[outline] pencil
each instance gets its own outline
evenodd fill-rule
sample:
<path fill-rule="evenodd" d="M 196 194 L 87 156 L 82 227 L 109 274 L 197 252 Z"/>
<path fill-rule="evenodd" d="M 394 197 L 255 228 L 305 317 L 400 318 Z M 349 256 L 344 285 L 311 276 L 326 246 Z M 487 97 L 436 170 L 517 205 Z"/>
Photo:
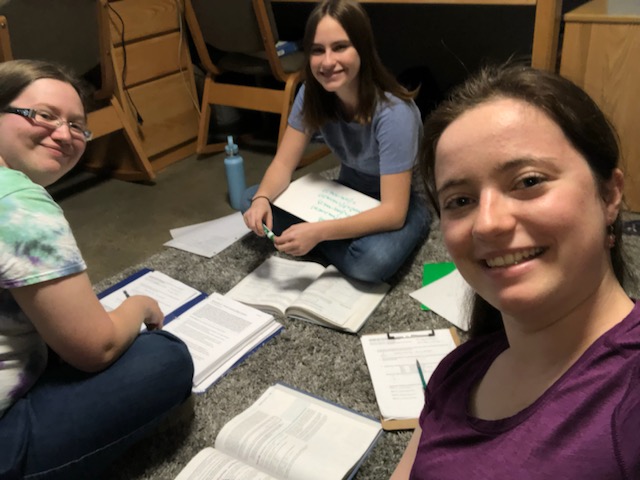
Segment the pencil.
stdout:
<path fill-rule="evenodd" d="M 418 360 L 416 358 L 416 364 L 417 368 L 421 381 L 424 390 L 425 389 L 426 391 L 427 386 L 423 373 L 421 366 Z"/>

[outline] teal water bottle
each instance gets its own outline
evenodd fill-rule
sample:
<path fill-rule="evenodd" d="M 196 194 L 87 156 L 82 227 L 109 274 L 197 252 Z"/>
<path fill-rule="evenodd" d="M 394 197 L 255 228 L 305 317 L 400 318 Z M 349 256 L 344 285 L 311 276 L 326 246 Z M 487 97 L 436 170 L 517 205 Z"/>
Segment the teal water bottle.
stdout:
<path fill-rule="evenodd" d="M 227 136 L 228 144 L 224 147 L 227 155 L 224 161 L 228 187 L 229 198 L 231 206 L 236 210 L 240 210 L 241 204 L 241 198 L 243 193 L 246 188 L 243 162 L 243 158 L 238 153 L 238 145 L 233 142 L 233 136 Z"/>

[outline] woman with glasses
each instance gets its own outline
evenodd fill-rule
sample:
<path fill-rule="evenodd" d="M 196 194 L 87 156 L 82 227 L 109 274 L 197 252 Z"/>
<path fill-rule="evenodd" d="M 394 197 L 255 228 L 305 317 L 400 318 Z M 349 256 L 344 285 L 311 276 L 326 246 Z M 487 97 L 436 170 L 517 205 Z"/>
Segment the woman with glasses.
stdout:
<path fill-rule="evenodd" d="M 57 180 L 74 167 L 83 153 L 91 134 L 87 127 L 82 91 L 77 81 L 60 67 L 38 61 L 18 60 L 0 64 L 0 478 L 96 478 L 115 457 L 146 435 L 190 396 L 193 367 L 186 345 L 170 334 L 162 331 L 163 315 L 154 299 L 143 296 L 131 296 L 112 312 L 106 312 L 94 294 L 85 264 L 63 213 L 44 188 Z M 140 333 L 141 325 L 146 325 L 148 331 Z"/>

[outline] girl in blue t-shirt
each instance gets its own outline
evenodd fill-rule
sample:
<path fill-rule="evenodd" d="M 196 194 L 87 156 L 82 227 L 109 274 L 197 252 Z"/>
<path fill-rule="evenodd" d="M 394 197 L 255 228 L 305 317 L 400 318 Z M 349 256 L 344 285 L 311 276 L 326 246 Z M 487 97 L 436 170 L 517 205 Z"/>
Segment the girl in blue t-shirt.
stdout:
<path fill-rule="evenodd" d="M 291 255 L 302 256 L 314 249 L 344 273 L 354 278 L 371 282 L 387 281 L 397 271 L 414 249 L 428 234 L 431 217 L 412 187 L 413 170 L 421 135 L 421 114 L 412 99 L 413 95 L 401 86 L 382 64 L 375 49 L 371 25 L 363 8 L 354 0 L 324 0 L 312 12 L 307 23 L 303 43 L 307 60 L 304 73 L 306 82 L 297 94 L 289 119 L 289 123 L 277 152 L 259 185 L 248 188 L 242 201 L 246 225 L 259 236 L 264 236 L 262 223 L 277 233 L 274 242 L 277 249 Z M 287 188 L 309 142 L 318 133 L 342 163 L 338 182 L 380 200 L 380 206 L 346 218 L 312 223 L 306 223 L 272 206 L 271 202 Z"/>

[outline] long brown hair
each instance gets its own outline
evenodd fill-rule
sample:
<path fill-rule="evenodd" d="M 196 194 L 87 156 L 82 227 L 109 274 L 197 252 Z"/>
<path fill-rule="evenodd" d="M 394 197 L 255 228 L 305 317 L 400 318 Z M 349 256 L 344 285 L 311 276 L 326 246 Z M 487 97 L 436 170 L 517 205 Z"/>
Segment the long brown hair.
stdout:
<path fill-rule="evenodd" d="M 496 98 L 510 98 L 523 101 L 541 110 L 557 124 L 574 147 L 587 161 L 601 194 L 605 195 L 605 183 L 610 180 L 619 163 L 620 151 L 615 130 L 595 102 L 580 88 L 567 79 L 556 74 L 516 64 L 506 64 L 501 66 L 485 67 L 454 90 L 449 97 L 425 120 L 423 141 L 419 157 L 419 166 L 427 194 L 438 215 L 440 214 L 435 185 L 435 154 L 438 142 L 445 129 L 463 113 L 481 104 Z M 480 296 L 475 294 L 471 312 L 470 335 L 477 336 L 504 328 L 500 312 Z M 622 222 L 619 216 L 612 225 L 616 241 L 610 252 L 614 272 L 621 285 L 633 278 L 625 266 L 622 239 Z"/>
<path fill-rule="evenodd" d="M 383 65 L 376 50 L 371 24 L 368 16 L 362 6 L 355 0 L 324 0 L 317 5 L 311 13 L 307 21 L 303 42 L 306 64 L 304 69 L 305 89 L 303 113 L 303 119 L 306 127 L 312 130 L 316 130 L 326 123 L 341 119 L 341 106 L 337 95 L 326 91 L 313 76 L 310 65 L 311 50 L 314 40 L 318 24 L 323 17 L 329 16 L 336 20 L 346 32 L 350 40 L 360 57 L 361 64 L 358 76 L 358 106 L 353 120 L 363 124 L 371 123 L 378 101 L 386 101 L 385 92 L 388 92 L 406 101 L 412 100 L 417 92 L 410 92 L 398 83 L 394 76 Z"/>

